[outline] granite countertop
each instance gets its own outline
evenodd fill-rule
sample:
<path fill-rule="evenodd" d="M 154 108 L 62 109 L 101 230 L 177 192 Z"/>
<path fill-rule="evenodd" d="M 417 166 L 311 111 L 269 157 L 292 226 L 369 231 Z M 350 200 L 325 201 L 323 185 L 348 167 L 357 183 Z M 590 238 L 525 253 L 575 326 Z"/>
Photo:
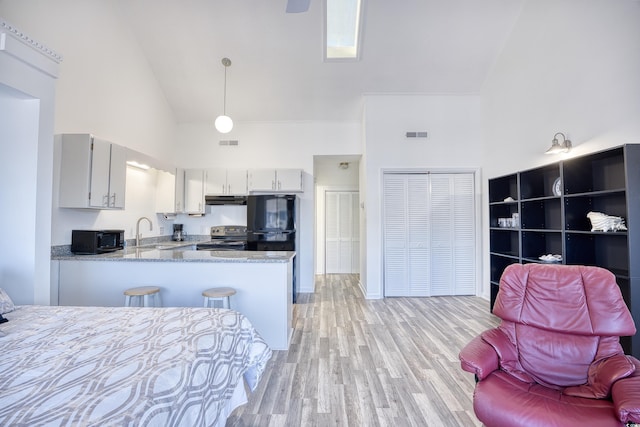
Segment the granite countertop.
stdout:
<path fill-rule="evenodd" d="M 137 247 L 128 247 L 124 249 L 104 254 L 88 255 L 81 255 L 69 254 L 52 256 L 52 260 L 65 261 L 118 261 L 122 262 L 131 261 L 164 262 L 207 262 L 230 263 L 278 263 L 289 262 L 296 254 L 292 251 L 223 251 L 195 250 L 195 244 L 188 244 L 183 246 L 168 248 L 164 245 L 157 245 Z"/>
<path fill-rule="evenodd" d="M 51 259 L 55 261 L 136 261 L 159 262 L 191 262 L 262 263 L 266 262 L 273 263 L 281 263 L 290 261 L 296 254 L 292 251 L 222 251 L 196 250 L 196 243 L 210 241 L 210 238 L 202 237 L 179 242 L 162 239 L 151 239 L 139 246 L 127 246 L 122 250 L 102 254 L 88 255 L 72 254 L 68 245 L 52 248 Z"/>

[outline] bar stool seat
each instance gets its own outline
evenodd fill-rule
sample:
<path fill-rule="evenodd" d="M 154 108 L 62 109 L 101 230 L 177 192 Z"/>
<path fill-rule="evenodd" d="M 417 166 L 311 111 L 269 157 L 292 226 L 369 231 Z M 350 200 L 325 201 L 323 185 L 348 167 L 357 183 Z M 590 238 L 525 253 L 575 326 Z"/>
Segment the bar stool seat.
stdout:
<path fill-rule="evenodd" d="M 221 301 L 223 308 L 230 309 L 230 296 L 236 294 L 236 289 L 229 287 L 219 287 L 217 288 L 211 288 L 206 290 L 201 293 L 204 298 L 204 307 L 215 307 L 215 301 Z"/>
<path fill-rule="evenodd" d="M 155 286 L 143 286 L 128 289 L 124 291 L 125 299 L 125 306 L 129 307 L 133 306 L 152 307 L 161 307 L 160 294 L 160 288 Z"/>

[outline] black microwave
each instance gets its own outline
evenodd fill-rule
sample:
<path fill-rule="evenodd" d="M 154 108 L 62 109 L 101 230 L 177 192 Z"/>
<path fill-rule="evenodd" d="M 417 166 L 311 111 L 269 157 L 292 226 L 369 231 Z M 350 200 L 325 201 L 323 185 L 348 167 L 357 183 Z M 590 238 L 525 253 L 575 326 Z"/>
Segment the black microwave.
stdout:
<path fill-rule="evenodd" d="M 71 252 L 78 254 L 99 254 L 123 249 L 124 245 L 124 230 L 72 230 Z"/>

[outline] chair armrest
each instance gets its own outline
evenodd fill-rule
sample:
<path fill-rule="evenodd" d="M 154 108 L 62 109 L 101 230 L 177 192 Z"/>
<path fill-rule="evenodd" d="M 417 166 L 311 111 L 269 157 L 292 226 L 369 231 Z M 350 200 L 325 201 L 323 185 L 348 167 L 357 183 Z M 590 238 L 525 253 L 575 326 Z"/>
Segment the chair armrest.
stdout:
<path fill-rule="evenodd" d="M 462 370 L 476 374 L 476 379 L 481 380 L 487 377 L 492 372 L 498 369 L 499 363 L 497 354 L 493 347 L 486 343 L 481 336 L 477 336 L 462 349 L 459 354 Z"/>
<path fill-rule="evenodd" d="M 629 422 L 636 423 L 640 423 L 640 361 L 630 356 L 626 356 L 630 361 L 636 365 L 636 371 L 629 376 L 619 380 L 614 383 L 611 390 L 613 403 L 618 416 L 621 422 L 625 423 Z"/>
<path fill-rule="evenodd" d="M 608 398 L 611 394 L 611 388 L 613 384 L 621 379 L 629 377 L 636 371 L 636 367 L 633 362 L 631 357 L 628 357 L 623 354 L 617 354 L 610 357 L 595 362 L 589 367 L 587 383 L 579 386 L 568 387 L 562 392 L 566 395 L 595 399 L 603 399 Z"/>

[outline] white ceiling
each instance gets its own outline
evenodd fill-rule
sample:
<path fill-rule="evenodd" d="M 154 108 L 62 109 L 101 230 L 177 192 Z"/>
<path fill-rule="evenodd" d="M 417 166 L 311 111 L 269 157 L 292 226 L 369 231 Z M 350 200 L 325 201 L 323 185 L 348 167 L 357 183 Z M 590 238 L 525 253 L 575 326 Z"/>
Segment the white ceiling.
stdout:
<path fill-rule="evenodd" d="M 285 0 L 116 0 L 124 20 L 138 40 L 179 122 L 211 122 L 212 118 L 222 113 L 224 77 L 223 57 L 231 58 L 232 64 L 227 71 L 227 114 L 237 121 L 324 120 L 359 120 L 361 116 L 361 96 L 367 93 L 422 93 L 445 94 L 478 93 L 517 19 L 524 0 L 365 0 L 362 57 L 358 62 L 322 62 L 323 0 L 312 0 L 309 12 L 299 14 L 285 14 Z"/>

